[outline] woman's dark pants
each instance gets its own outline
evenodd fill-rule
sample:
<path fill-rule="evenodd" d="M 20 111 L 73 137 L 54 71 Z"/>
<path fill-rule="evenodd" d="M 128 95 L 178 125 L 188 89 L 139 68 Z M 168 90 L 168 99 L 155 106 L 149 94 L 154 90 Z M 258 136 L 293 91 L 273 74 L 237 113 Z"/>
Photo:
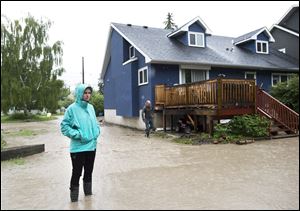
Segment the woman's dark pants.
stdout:
<path fill-rule="evenodd" d="M 72 162 L 72 175 L 70 183 L 71 197 L 71 201 L 78 201 L 79 182 L 82 172 L 83 167 L 84 169 L 84 174 L 83 178 L 84 186 L 84 191 L 86 195 L 91 195 L 92 171 L 93 173 L 94 162 L 95 158 L 96 150 L 94 151 L 89 151 L 73 153 L 70 153 L 71 158 Z"/>

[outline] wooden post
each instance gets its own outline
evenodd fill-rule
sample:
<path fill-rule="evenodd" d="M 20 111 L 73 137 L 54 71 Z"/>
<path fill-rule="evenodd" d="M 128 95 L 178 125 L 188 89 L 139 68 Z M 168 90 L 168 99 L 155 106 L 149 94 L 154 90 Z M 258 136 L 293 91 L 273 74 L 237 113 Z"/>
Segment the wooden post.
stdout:
<path fill-rule="evenodd" d="M 164 108 L 163 110 L 163 124 L 164 132 L 166 132 L 166 113 Z"/>
<path fill-rule="evenodd" d="M 254 83 L 254 91 L 253 96 L 254 94 L 254 113 L 257 114 L 257 110 L 256 101 L 257 95 L 259 91 L 259 90 L 258 86 L 255 85 L 255 81 Z"/>
<path fill-rule="evenodd" d="M 212 116 L 207 116 L 206 121 L 206 127 L 207 131 L 211 136 L 213 132 L 213 121 Z"/>
<path fill-rule="evenodd" d="M 171 131 L 173 131 L 173 124 L 174 122 L 173 121 L 174 119 L 172 114 L 171 116 Z"/>
<path fill-rule="evenodd" d="M 217 114 L 219 115 L 221 114 L 222 104 L 222 80 L 223 79 L 219 78 L 217 80 L 217 103 L 218 105 L 217 110 Z"/>

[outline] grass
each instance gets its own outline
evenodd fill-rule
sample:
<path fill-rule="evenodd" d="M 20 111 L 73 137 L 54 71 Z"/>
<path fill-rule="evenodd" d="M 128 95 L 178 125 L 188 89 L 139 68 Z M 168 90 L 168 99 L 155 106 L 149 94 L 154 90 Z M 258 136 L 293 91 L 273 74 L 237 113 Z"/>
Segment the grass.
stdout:
<path fill-rule="evenodd" d="M 39 134 L 45 132 L 45 129 L 39 130 L 37 131 L 36 129 L 35 131 L 27 129 L 21 129 L 17 131 L 11 131 L 13 132 L 7 131 L 5 131 L 2 133 L 8 136 L 34 136 Z"/>
<path fill-rule="evenodd" d="M 170 134 L 163 132 L 155 132 L 154 135 L 159 138 L 165 139 L 169 139 L 174 142 L 176 143 L 183 144 L 191 145 L 204 144 L 208 144 L 213 143 L 214 140 L 212 139 L 210 135 L 206 133 L 202 133 L 180 134 Z"/>
<path fill-rule="evenodd" d="M 24 165 L 25 164 L 25 160 L 23 158 L 20 157 L 16 158 L 10 159 L 6 161 L 2 161 L 5 162 L 7 162 L 13 164 L 20 165 Z"/>
<path fill-rule="evenodd" d="M 1 137 L 1 150 L 7 145 L 6 141 L 4 141 Z"/>
<path fill-rule="evenodd" d="M 27 119 L 15 119 L 8 115 L 4 115 L 6 116 L 1 116 L 1 123 L 15 123 L 26 122 L 30 122 L 47 121 L 57 119 L 57 117 L 53 116 L 49 117 L 42 115 L 35 115 Z"/>
<path fill-rule="evenodd" d="M 23 130 L 22 128 L 21 130 L 12 132 L 3 132 L 7 135 L 12 136 L 32 136 L 37 135 L 37 133 L 31 130 L 25 129 Z"/>

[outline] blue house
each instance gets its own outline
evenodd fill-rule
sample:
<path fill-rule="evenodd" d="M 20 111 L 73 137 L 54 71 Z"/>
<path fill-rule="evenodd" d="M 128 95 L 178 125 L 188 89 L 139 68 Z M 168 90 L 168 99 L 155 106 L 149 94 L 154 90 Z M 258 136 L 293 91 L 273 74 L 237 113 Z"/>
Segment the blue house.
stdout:
<path fill-rule="evenodd" d="M 141 109 L 148 98 L 156 105 L 156 89 L 157 85 L 171 86 L 213 80 L 221 76 L 226 79 L 254 80 L 255 84 L 267 91 L 278 82 L 278 75 L 282 81 L 288 80 L 295 74 L 299 74 L 299 61 L 272 48 L 269 43 L 277 42 L 267 28 L 263 27 L 236 38 L 213 35 L 208 27 L 198 16 L 175 30 L 155 28 L 144 26 L 137 26 L 129 24 L 111 23 L 101 77 L 104 82 L 104 97 L 105 121 L 113 123 L 143 129 L 144 125 L 140 117 Z M 161 112 L 157 112 L 156 125 L 159 127 L 163 121 L 163 116 Z"/>

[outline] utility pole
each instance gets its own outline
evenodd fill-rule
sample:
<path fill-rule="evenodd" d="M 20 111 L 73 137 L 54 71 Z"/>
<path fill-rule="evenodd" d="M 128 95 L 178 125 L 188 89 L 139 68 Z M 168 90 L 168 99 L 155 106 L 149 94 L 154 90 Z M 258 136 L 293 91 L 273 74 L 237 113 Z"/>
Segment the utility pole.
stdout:
<path fill-rule="evenodd" d="M 84 57 L 82 57 L 82 82 L 84 85 Z"/>

